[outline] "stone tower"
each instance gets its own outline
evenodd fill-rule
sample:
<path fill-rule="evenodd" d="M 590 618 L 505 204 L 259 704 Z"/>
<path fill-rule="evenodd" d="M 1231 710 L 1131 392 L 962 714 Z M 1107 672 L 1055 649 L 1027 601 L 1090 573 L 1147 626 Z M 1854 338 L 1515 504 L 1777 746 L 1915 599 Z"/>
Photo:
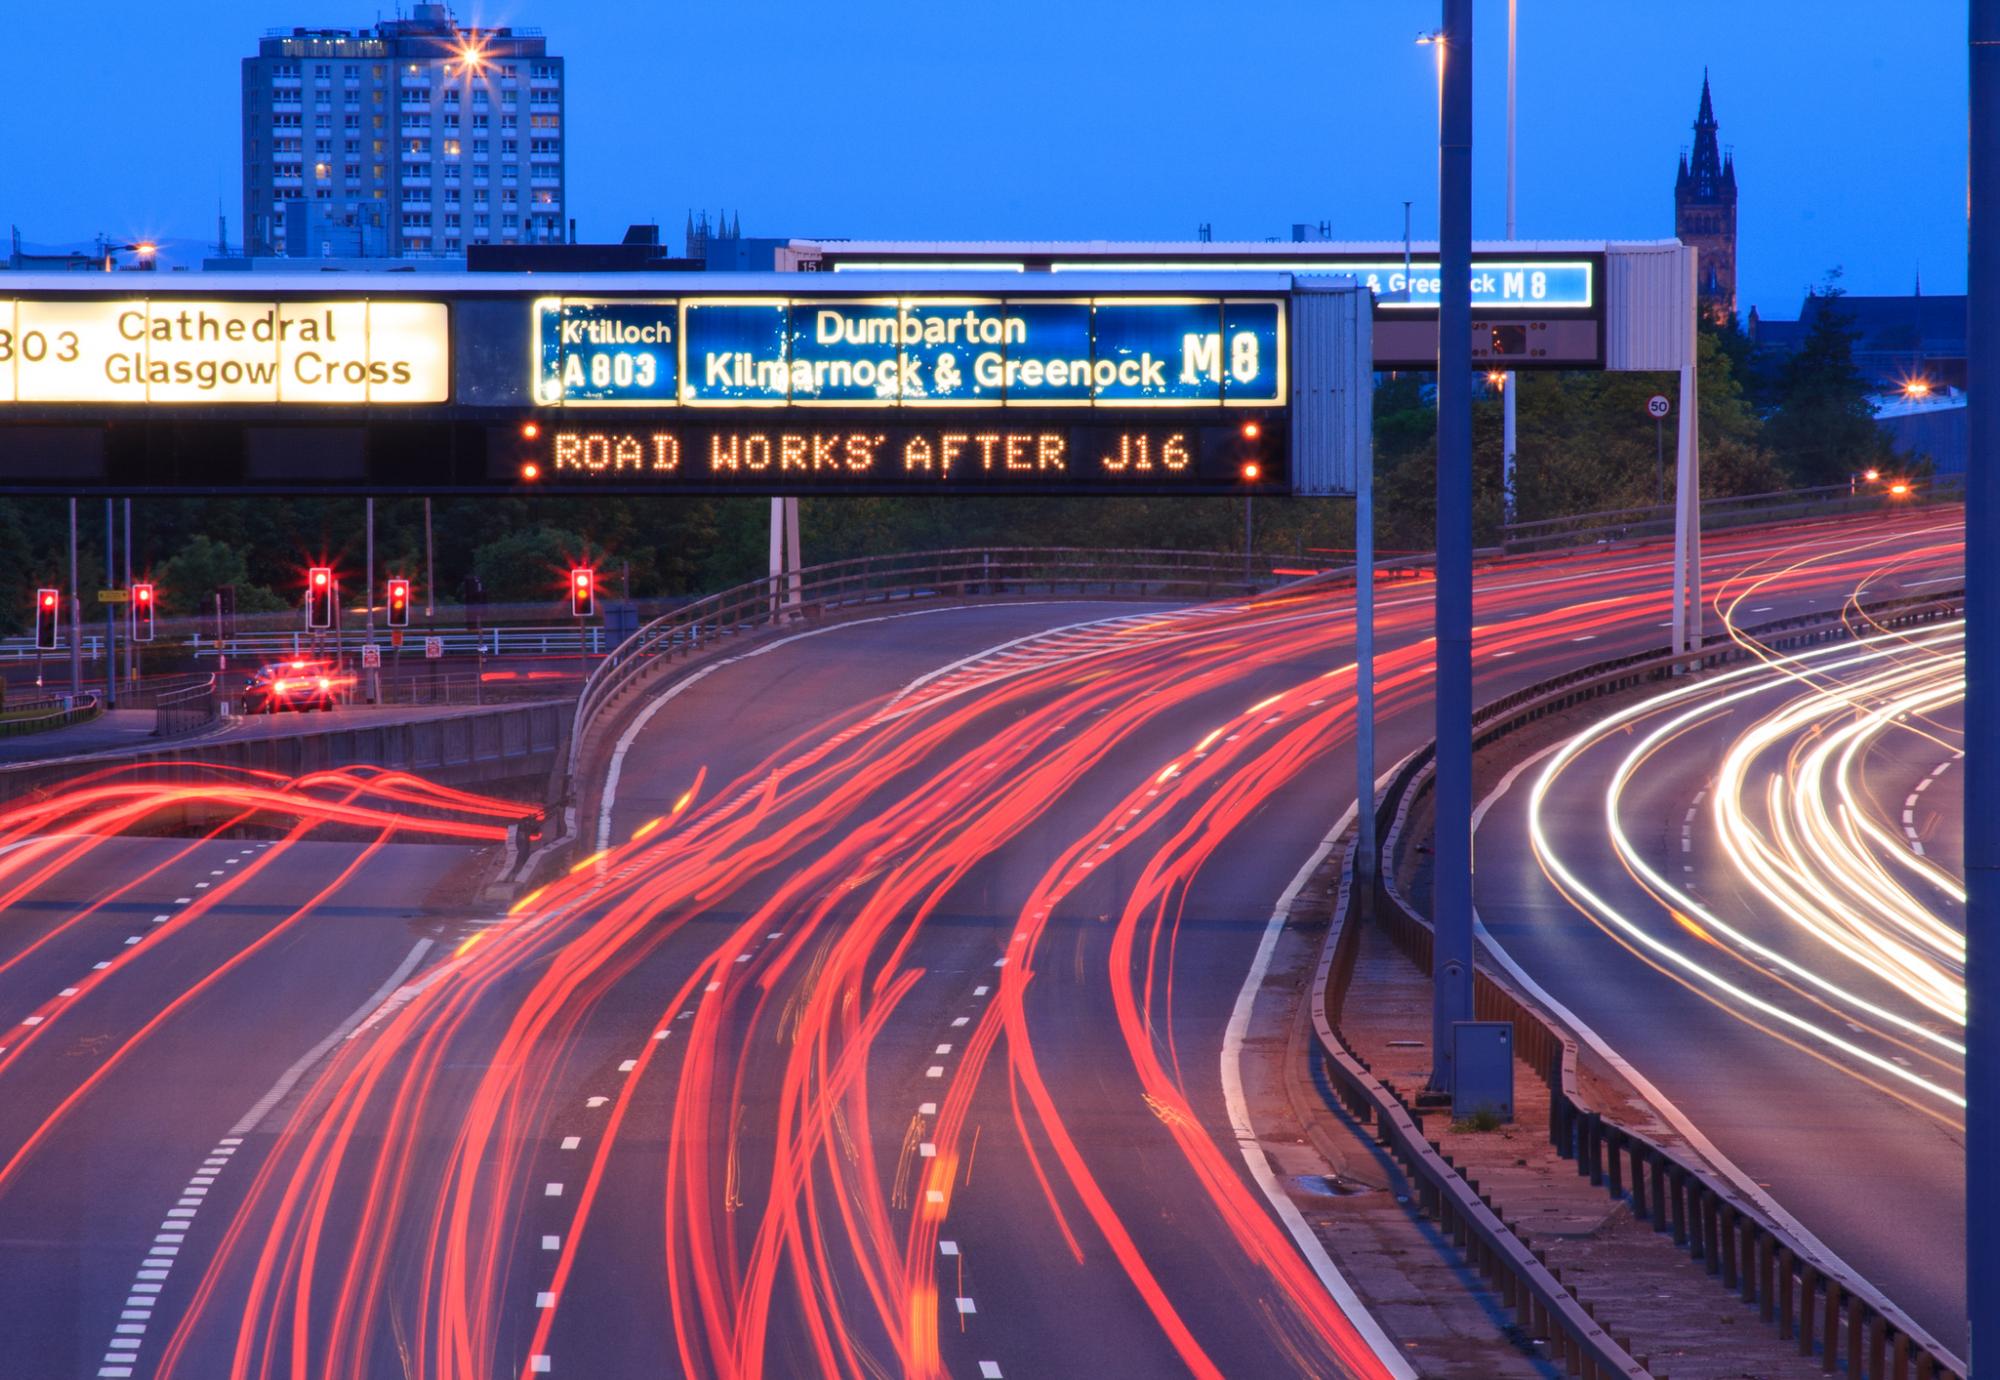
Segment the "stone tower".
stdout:
<path fill-rule="evenodd" d="M 1675 237 L 1698 250 L 1698 290 L 1701 310 L 1718 322 L 1733 320 L 1736 314 L 1737 260 L 1737 191 L 1732 155 L 1725 155 L 1719 147 L 1708 79 L 1705 70 L 1691 156 L 1682 150 L 1675 190 Z"/>

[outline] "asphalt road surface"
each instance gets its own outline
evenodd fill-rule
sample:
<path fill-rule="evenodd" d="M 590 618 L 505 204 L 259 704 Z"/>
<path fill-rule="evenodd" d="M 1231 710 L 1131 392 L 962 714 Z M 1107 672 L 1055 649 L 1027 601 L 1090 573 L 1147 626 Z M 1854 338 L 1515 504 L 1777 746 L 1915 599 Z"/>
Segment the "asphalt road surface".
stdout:
<path fill-rule="evenodd" d="M 1529 766 L 1492 803 L 1477 836 L 1476 906 L 1488 931 L 1524 970 L 1624 1056 L 1771 1198 L 1950 1348 L 1964 1350 L 1963 929 L 1958 758 L 1962 755 L 1962 624 L 1943 623 L 1828 645 L 1657 692 L 1600 713 L 1557 754 Z M 1912 561 L 1888 552 L 1876 595 L 1943 588 L 1963 566 L 1959 551 Z M 1776 616 L 1741 606 L 1738 622 Z"/>
<path fill-rule="evenodd" d="M 210 809 L 253 811 L 269 839 L 100 838 L 65 853 L 78 818 L 16 819 L 1 856 L 0 1027 L 21 1032 L 0 1055 L 0 1225 L 7 1296 L 33 1299 L 0 1374 L 141 1376 L 1170 1375 L 1384 1374 L 1362 1318 L 1342 1312 L 1247 1174 L 1230 1121 L 1225 1029 L 1276 898 L 1352 798 L 1352 596 L 1336 590 L 1183 609 L 1069 600 L 904 610 L 761 645 L 663 684 L 607 771 L 601 852 L 501 916 L 469 893 L 504 820 L 488 802 L 364 778 L 301 802 L 250 801 L 217 785 Z M 1656 546 L 1482 567 L 1478 643 L 1482 696 L 1664 640 L 1666 552 Z M 1427 582 L 1383 590 L 1377 671 L 1384 765 L 1430 737 Z M 1929 551 L 1958 537 L 1936 513 L 1712 542 L 1713 586 L 1780 547 Z M 1772 616 L 1837 605 L 1880 561 L 1831 555 L 1766 591 Z"/>

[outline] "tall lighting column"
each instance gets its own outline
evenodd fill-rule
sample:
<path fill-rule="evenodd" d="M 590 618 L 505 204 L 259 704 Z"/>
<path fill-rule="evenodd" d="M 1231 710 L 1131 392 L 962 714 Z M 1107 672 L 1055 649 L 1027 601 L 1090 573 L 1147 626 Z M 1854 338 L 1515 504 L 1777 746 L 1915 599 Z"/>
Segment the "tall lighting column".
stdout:
<path fill-rule="evenodd" d="M 1967 994 L 1967 1292 L 1974 1371 L 1981 1377 L 2000 1373 L 1991 1358 L 2000 1357 L 2000 1187 L 1985 1170 L 2000 1151 L 2000 742 L 2000 551 L 1990 539 L 2000 521 L 2000 0 L 1969 0 L 1968 318 L 1968 455 L 1966 485 L 1966 648 L 1964 856 L 1966 870 Z"/>
<path fill-rule="evenodd" d="M 1436 675 L 1436 795 L 1434 860 L 1433 1087 L 1448 1091 L 1453 1085 L 1453 1024 L 1472 1019 L 1471 834 L 1471 624 L 1472 620 L 1471 307 L 1472 0 L 1444 0 L 1440 53 L 1439 245 L 1440 288 L 1437 390 Z"/>

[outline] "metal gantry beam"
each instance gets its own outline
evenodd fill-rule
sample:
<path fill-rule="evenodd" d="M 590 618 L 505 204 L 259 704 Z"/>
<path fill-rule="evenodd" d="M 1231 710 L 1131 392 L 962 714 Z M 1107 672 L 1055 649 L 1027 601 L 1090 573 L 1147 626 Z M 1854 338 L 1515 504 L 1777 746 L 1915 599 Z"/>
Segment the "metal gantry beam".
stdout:
<path fill-rule="evenodd" d="M 1968 444 L 1966 526 L 1966 648 L 1964 853 L 1967 897 L 1967 1298 L 1971 1330 L 1969 1358 L 1975 1375 L 2000 1374 L 1984 1358 L 2000 1350 L 2000 1183 L 1984 1171 L 2000 1152 L 2000 742 L 2000 551 L 1992 540 L 2000 521 L 2000 0 L 1969 0 L 1968 317 Z"/>
<path fill-rule="evenodd" d="M 1433 1087 L 1451 1088 L 1453 1024 L 1472 1019 L 1471 812 L 1472 612 L 1471 271 L 1472 0 L 1444 0 L 1440 74 L 1440 298 L 1437 390 L 1436 795 L 1433 901 L 1434 925 Z"/>

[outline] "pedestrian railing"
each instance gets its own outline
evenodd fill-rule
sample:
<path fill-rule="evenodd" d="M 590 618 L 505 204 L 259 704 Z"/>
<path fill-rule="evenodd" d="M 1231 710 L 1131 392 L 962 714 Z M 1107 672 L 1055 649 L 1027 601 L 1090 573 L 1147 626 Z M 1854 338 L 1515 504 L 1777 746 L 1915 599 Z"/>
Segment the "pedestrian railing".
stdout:
<path fill-rule="evenodd" d="M 220 716 L 220 701 L 216 693 L 215 676 L 209 674 L 196 682 L 174 690 L 161 693 L 154 699 L 155 723 L 151 736 L 160 738 L 177 736 L 196 731 L 216 722 Z"/>
<path fill-rule="evenodd" d="M 1576 1042 L 1557 1023 L 1481 968 L 1475 972 L 1475 1018 L 1512 1024 L 1517 1052 L 1549 1089 L 1549 1140 L 1592 1184 L 1629 1203 L 1634 1216 L 1682 1246 L 1804 1356 L 1860 1380 L 1963 1380 L 1967 1366 L 1867 1282 L 1824 1260 L 1766 1213 L 1676 1151 L 1587 1107 L 1579 1091 Z M 1483 746 L 1552 713 L 1699 665 L 1720 665 L 1776 651 L 1950 619 L 1963 607 L 1960 593 L 1893 599 L 1865 607 L 1862 620 L 1824 614 L 1780 620 L 1710 637 L 1699 654 L 1654 651 L 1605 661 L 1504 696 L 1475 714 L 1474 745 Z M 1322 959 L 1313 1013 L 1347 1107 L 1359 1119 L 1376 1116 L 1383 1137 L 1417 1178 L 1429 1184 L 1451 1163 L 1421 1135 L 1421 1117 L 1371 1074 L 1339 1033 L 1342 1007 L 1355 967 L 1359 934 L 1350 895 L 1355 875 L 1351 848 L 1342 890 L 1344 922 Z M 1426 975 L 1431 971 L 1434 931 L 1398 888 L 1392 864 L 1418 802 L 1433 783 L 1434 743 L 1407 758 L 1376 805 L 1378 853 L 1374 868 L 1374 916 L 1400 950 Z M 1462 1247 L 1474 1236 L 1481 1268 L 1515 1270 L 1515 1285 L 1500 1292 L 1536 1336 L 1563 1335 L 1588 1377 L 1592 1364 L 1588 1335 L 1519 1278 L 1520 1263 L 1482 1235 L 1460 1193 L 1427 1187 L 1425 1209 L 1464 1225 L 1446 1225 Z"/>

